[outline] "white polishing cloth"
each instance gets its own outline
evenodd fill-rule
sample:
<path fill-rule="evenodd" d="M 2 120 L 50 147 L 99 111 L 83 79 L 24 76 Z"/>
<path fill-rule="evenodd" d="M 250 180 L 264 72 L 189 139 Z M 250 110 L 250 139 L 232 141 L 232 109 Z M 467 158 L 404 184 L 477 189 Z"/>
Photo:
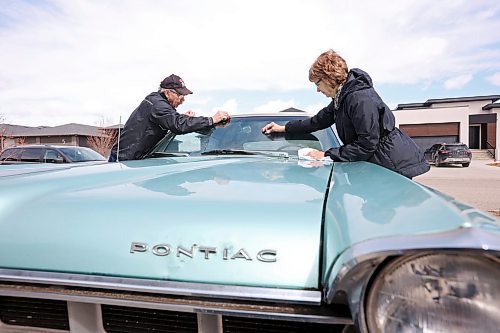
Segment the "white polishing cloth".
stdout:
<path fill-rule="evenodd" d="M 308 153 L 315 150 L 316 149 L 308 148 L 302 148 L 298 150 L 298 156 L 299 160 L 305 160 L 314 161 L 318 160 L 322 161 L 326 158 L 328 158 L 329 157 L 324 157 L 320 159 L 316 159 L 310 156 L 307 156 Z"/>

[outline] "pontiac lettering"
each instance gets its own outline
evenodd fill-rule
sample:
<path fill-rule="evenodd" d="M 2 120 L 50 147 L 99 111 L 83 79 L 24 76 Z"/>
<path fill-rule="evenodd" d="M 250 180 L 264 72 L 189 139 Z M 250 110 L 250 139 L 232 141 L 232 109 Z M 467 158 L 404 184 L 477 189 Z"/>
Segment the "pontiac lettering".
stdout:
<path fill-rule="evenodd" d="M 194 258 L 196 253 L 202 253 L 204 259 L 208 260 L 217 256 L 219 250 L 215 247 L 193 244 L 189 249 L 180 245 L 173 247 L 169 244 L 156 244 L 151 249 L 152 253 L 157 256 L 167 256 L 171 254 L 180 257 Z M 241 248 L 236 251 L 226 248 L 222 248 L 222 260 L 230 260 L 243 259 L 247 261 L 253 261 L 252 254 L 243 248 Z M 255 259 L 259 261 L 268 263 L 277 261 L 277 251 L 270 249 L 262 249 L 255 255 Z M 149 252 L 149 246 L 147 243 L 137 242 L 132 242 L 130 248 L 130 253 Z"/>

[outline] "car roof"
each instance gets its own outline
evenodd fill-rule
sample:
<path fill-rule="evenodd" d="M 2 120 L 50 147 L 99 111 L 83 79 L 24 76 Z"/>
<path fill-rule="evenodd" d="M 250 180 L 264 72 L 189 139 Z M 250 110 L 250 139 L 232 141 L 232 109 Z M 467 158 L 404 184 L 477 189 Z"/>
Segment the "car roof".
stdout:
<path fill-rule="evenodd" d="M 58 145 L 38 145 L 30 144 L 28 145 L 23 145 L 10 147 L 6 147 L 5 149 L 9 149 L 18 148 L 16 149 L 23 148 L 71 148 L 80 149 L 82 148 L 87 149 L 91 149 L 87 147 L 78 146 L 74 146 Z"/>
<path fill-rule="evenodd" d="M 235 118 L 256 117 L 298 117 L 296 116 L 303 117 L 310 117 L 314 115 L 306 112 L 275 112 L 273 113 L 257 113 L 237 114 L 231 115 L 231 118 Z"/>

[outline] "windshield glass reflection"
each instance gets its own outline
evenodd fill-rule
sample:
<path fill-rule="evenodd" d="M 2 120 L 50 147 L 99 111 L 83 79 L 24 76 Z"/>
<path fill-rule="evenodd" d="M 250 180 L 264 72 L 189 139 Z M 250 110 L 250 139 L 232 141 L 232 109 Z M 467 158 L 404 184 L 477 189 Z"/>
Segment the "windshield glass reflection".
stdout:
<path fill-rule="evenodd" d="M 339 144 L 331 128 L 329 128 L 311 133 L 301 134 L 275 133 L 271 135 L 265 135 L 260 131 L 265 125 L 272 121 L 282 125 L 291 120 L 308 118 L 303 116 L 293 117 L 285 117 L 253 116 L 251 117 L 235 117 L 227 124 L 213 128 L 208 131 L 177 135 L 170 134 L 161 141 L 153 150 L 149 157 L 160 156 L 186 156 L 210 154 L 240 154 L 274 152 L 281 152 L 287 155 L 297 155 L 297 151 L 302 148 L 312 148 L 324 151 L 333 147 L 338 147 Z"/>

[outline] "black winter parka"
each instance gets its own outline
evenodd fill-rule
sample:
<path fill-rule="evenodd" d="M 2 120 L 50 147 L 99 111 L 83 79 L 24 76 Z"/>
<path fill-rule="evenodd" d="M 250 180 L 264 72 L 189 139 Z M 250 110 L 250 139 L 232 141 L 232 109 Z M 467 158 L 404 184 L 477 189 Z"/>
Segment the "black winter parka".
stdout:
<path fill-rule="evenodd" d="M 335 99 L 326 107 L 321 110 L 313 117 L 303 120 L 291 121 L 286 124 L 286 132 L 292 133 L 311 132 L 329 127 L 335 123 L 338 134 L 343 143 L 341 147 L 328 149 L 324 154 L 335 161 L 368 161 L 382 166 L 399 173 L 409 178 L 422 174 L 428 171 L 430 167 L 426 161 L 421 150 L 412 139 L 395 127 L 395 119 L 393 113 L 374 90 L 371 79 L 368 74 L 359 69 L 353 69 L 348 72 L 348 77 L 341 89 L 335 108 Z"/>
<path fill-rule="evenodd" d="M 126 123 L 121 133 L 119 144 L 120 150 L 118 157 L 119 161 L 141 159 L 170 131 L 176 134 L 183 134 L 200 130 L 212 126 L 213 122 L 211 118 L 207 117 L 191 117 L 177 113 L 176 109 L 171 106 L 163 93 L 157 92 L 151 92 L 132 113 Z M 117 160 L 117 152 L 118 144 L 115 144 L 112 149 L 109 160 L 112 162 Z"/>

